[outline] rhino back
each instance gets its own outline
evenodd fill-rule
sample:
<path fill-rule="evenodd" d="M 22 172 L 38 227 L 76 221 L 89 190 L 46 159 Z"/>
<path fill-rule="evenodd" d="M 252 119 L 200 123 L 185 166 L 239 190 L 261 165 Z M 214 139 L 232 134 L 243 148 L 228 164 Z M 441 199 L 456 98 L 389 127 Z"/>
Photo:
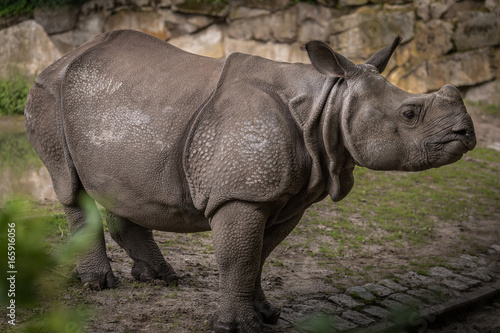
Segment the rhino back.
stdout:
<path fill-rule="evenodd" d="M 84 188 L 93 196 L 104 201 L 117 214 L 138 222 L 147 219 L 158 219 L 158 215 L 163 216 L 176 213 L 191 203 L 182 170 L 181 158 L 185 134 L 193 116 L 215 88 L 223 65 L 223 61 L 189 54 L 153 37 L 132 31 L 117 31 L 109 34 L 105 40 L 87 50 L 72 61 L 65 72 L 61 90 L 64 130 L 70 154 Z"/>

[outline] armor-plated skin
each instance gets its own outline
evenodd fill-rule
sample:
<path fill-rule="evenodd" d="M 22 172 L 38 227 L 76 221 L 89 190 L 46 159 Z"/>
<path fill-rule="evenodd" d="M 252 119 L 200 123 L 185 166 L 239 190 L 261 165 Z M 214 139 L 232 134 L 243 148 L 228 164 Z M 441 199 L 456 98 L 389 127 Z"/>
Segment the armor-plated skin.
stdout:
<path fill-rule="evenodd" d="M 139 280 L 161 279 L 174 283 L 178 278 L 153 240 L 151 229 L 175 232 L 194 232 L 212 230 L 216 258 L 219 266 L 221 297 L 211 325 L 216 332 L 261 332 L 262 322 L 275 323 L 281 311 L 266 300 L 260 284 L 261 270 L 266 258 L 297 224 L 306 208 L 328 195 L 336 202 L 345 197 L 353 186 L 352 170 L 358 165 L 380 170 L 418 171 L 454 162 L 476 145 L 473 126 L 456 88 L 447 85 L 436 93 L 421 95 L 407 93 L 390 84 L 380 75 L 400 40 L 378 52 L 363 65 L 355 65 L 322 42 L 312 41 L 305 46 L 313 65 L 281 63 L 235 52 L 226 59 L 211 59 L 187 53 L 153 37 L 135 31 L 115 31 L 97 37 L 59 60 L 40 74 L 28 96 L 25 112 L 27 134 L 34 148 L 50 172 L 56 193 L 63 206 L 73 234 L 89 228 L 79 198 L 86 195 L 104 206 L 111 236 L 134 260 L 132 275 Z M 90 249 L 78 260 L 77 271 L 83 282 L 94 289 L 114 286 L 116 282 L 106 255 L 103 230 L 92 230 Z"/>

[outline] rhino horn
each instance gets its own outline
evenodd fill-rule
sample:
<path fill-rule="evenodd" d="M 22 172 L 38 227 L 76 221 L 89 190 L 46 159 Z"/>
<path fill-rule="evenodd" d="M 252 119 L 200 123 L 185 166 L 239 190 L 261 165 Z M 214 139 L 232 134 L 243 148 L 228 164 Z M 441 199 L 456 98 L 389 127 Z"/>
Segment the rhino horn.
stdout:
<path fill-rule="evenodd" d="M 316 70 L 325 75 L 346 78 L 355 71 L 356 65 L 340 54 L 332 50 L 326 43 L 319 41 L 310 41 L 305 45 L 305 49 L 307 52 L 312 64 Z"/>
<path fill-rule="evenodd" d="M 391 45 L 387 46 L 376 53 L 365 62 L 366 64 L 370 64 L 374 66 L 378 69 L 379 73 L 382 73 L 385 69 L 393 53 L 402 40 L 401 36 L 397 36 Z"/>

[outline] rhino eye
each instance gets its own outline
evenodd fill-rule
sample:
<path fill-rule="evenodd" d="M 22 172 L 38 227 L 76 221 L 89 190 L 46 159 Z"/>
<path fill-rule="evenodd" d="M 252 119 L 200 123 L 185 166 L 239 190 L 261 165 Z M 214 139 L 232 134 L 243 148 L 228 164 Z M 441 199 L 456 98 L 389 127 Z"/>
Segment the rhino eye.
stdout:
<path fill-rule="evenodd" d="M 401 115 L 403 119 L 407 122 L 411 124 L 414 124 L 418 121 L 421 108 L 419 105 L 406 105 L 401 111 Z"/>
<path fill-rule="evenodd" d="M 415 112 L 412 110 L 408 110 L 403 112 L 403 116 L 408 120 L 413 120 L 416 116 Z"/>

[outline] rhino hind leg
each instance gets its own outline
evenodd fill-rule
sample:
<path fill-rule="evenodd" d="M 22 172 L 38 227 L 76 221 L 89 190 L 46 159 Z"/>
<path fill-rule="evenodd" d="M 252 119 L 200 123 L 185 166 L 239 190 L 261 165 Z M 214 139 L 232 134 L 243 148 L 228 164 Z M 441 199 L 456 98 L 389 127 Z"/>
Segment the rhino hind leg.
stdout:
<path fill-rule="evenodd" d="M 174 270 L 166 261 L 154 239 L 151 230 L 138 225 L 107 210 L 106 213 L 106 220 L 111 236 L 127 253 L 134 261 L 131 274 L 135 279 L 144 282 L 160 279 L 169 284 L 177 284 L 178 277 Z"/>
<path fill-rule="evenodd" d="M 78 279 L 79 278 L 84 286 L 93 290 L 98 290 L 117 287 L 117 280 L 113 273 L 106 253 L 104 235 L 99 212 L 93 200 L 88 200 L 84 210 L 79 206 L 63 205 L 64 210 L 67 217 L 73 238 L 83 237 L 83 242 L 86 246 L 78 260 L 75 272 Z M 93 221 L 89 224 L 89 215 L 93 217 Z M 86 194 L 81 194 L 81 196 L 86 196 Z"/>
<path fill-rule="evenodd" d="M 104 236 L 100 216 L 94 201 L 85 192 L 72 161 L 64 136 L 63 123 L 56 98 L 52 91 L 58 89 L 49 89 L 45 86 L 35 83 L 28 94 L 25 109 L 25 125 L 27 137 L 38 155 L 50 173 L 56 195 L 63 206 L 71 232 L 76 237 L 90 237 L 86 242 L 88 246 L 78 259 L 76 274 L 88 288 L 95 289 L 112 288 L 117 283 L 106 255 Z M 90 225 L 88 221 L 89 214 L 96 216 L 95 223 Z M 82 198 L 86 198 L 88 203 L 85 208 L 82 208 Z"/>

